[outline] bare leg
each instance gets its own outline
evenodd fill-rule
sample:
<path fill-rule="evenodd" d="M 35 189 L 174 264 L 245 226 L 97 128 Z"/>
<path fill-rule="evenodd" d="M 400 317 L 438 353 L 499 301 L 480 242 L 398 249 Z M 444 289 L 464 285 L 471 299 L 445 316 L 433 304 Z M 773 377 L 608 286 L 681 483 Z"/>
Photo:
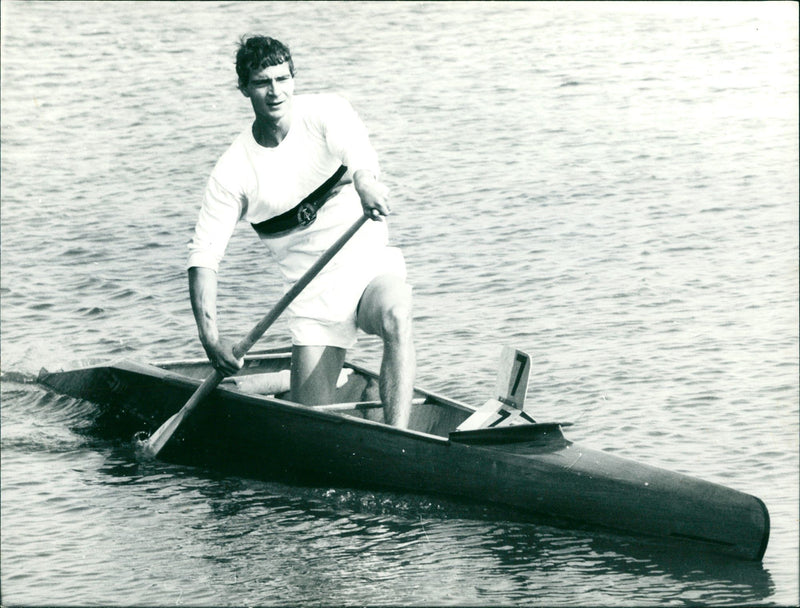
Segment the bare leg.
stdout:
<path fill-rule="evenodd" d="M 306 405 L 318 405 L 334 403 L 336 384 L 345 359 L 346 349 L 330 346 L 298 346 L 294 345 L 292 351 L 291 386 L 292 401 Z"/>
<path fill-rule="evenodd" d="M 365 290 L 359 305 L 358 326 L 367 333 L 380 336 L 384 344 L 380 376 L 380 395 L 384 406 L 386 422 L 400 428 L 408 428 L 416 367 L 415 351 L 413 342 L 411 288 L 401 277 L 394 275 L 383 275 L 374 279 Z"/>

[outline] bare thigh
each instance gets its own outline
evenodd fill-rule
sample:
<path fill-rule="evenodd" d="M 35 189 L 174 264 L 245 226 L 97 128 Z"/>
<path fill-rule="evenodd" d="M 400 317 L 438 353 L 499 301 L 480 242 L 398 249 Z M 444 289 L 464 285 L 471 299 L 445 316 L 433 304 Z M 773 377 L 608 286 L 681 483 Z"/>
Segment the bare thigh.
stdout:
<path fill-rule="evenodd" d="M 377 277 L 371 281 L 365 290 L 359 303 L 357 315 L 357 327 L 368 334 L 384 337 L 384 330 L 387 318 L 392 311 L 403 311 L 403 315 L 411 312 L 411 286 L 406 283 L 402 276 L 391 274 L 385 274 Z"/>
<path fill-rule="evenodd" d="M 319 405 L 332 403 L 335 396 L 336 384 L 346 356 L 346 349 L 332 346 L 300 346 L 294 345 L 292 351 L 291 388 L 292 398 L 294 402 L 306 405 Z"/>

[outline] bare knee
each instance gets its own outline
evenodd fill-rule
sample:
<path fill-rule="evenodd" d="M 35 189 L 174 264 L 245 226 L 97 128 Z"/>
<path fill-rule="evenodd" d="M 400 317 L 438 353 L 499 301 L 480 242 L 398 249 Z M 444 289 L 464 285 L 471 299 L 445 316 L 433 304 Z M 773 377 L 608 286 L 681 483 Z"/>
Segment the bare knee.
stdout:
<path fill-rule="evenodd" d="M 412 291 L 411 286 L 405 283 L 402 278 L 392 275 L 383 275 L 373 280 L 365 291 L 360 302 L 357 320 L 358 327 L 369 334 L 376 335 L 383 338 L 385 342 L 403 339 L 410 335 L 412 314 Z"/>
<path fill-rule="evenodd" d="M 381 335 L 385 341 L 405 341 L 410 339 L 412 332 L 412 307 L 411 288 L 407 286 L 405 289 L 395 294 L 396 297 L 383 308 L 381 315 Z"/>

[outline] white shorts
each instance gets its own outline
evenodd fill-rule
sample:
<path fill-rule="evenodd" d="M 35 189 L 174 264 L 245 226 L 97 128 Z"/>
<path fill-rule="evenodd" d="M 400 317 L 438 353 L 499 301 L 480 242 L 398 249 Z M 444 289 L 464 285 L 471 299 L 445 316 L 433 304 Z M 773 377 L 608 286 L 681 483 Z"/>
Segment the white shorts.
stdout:
<path fill-rule="evenodd" d="M 327 289 L 313 300 L 313 313 L 307 305 L 303 310 L 303 316 L 290 314 L 288 323 L 293 345 L 302 346 L 333 346 L 345 349 L 353 348 L 357 340 L 357 309 L 361 298 L 368 285 L 378 276 L 390 274 L 406 279 L 406 267 L 402 252 L 395 247 L 384 247 L 378 254 L 355 265 L 356 270 L 340 266 L 336 268 L 334 276 L 327 276 Z"/>

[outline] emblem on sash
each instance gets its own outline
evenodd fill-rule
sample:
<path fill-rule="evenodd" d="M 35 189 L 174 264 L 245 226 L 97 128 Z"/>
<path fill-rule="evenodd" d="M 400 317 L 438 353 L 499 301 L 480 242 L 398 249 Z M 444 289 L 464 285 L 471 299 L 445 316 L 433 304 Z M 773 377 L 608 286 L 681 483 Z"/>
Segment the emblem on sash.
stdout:
<path fill-rule="evenodd" d="M 316 207 L 311 202 L 304 202 L 298 207 L 297 214 L 297 221 L 302 226 L 307 226 L 315 221 L 317 213 Z"/>
<path fill-rule="evenodd" d="M 343 177 L 347 170 L 347 166 L 341 165 L 337 171 L 324 183 L 295 206 L 281 214 L 258 223 L 252 223 L 253 228 L 263 237 L 268 238 L 285 234 L 292 230 L 310 225 L 316 220 L 318 210 L 326 203 L 338 182 Z"/>

